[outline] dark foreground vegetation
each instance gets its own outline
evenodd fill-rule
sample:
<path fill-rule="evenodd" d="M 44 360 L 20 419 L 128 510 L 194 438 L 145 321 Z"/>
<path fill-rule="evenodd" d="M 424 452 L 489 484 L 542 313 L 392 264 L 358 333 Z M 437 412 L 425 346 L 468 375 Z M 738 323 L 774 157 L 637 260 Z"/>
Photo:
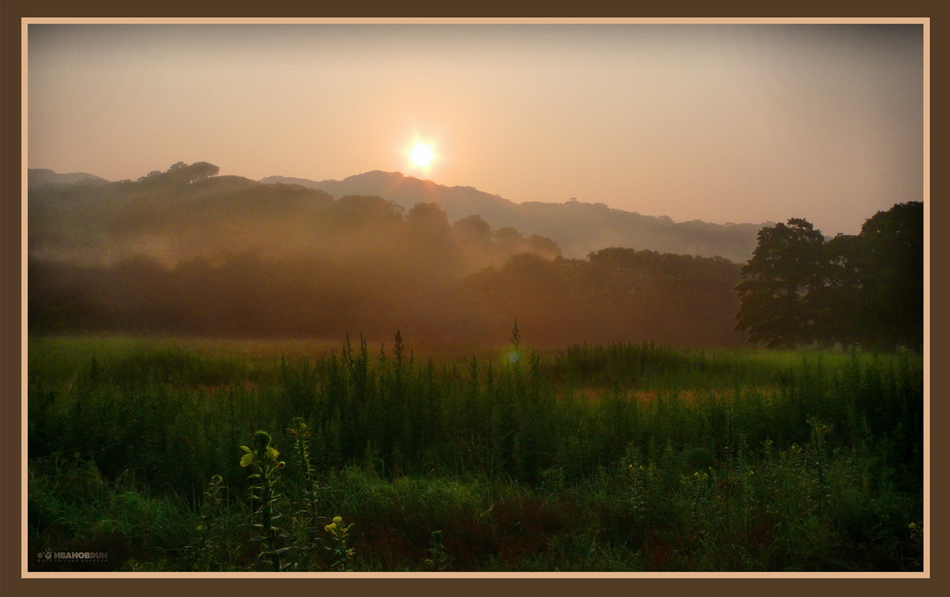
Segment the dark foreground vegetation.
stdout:
<path fill-rule="evenodd" d="M 33 570 L 229 571 L 255 570 L 464 571 L 910 571 L 923 569 L 923 365 L 915 353 L 882 354 L 668 349 L 653 344 L 574 347 L 563 351 L 536 353 L 522 348 L 516 329 L 510 347 L 468 359 L 418 357 L 399 339 L 385 347 L 356 341 L 306 357 L 155 341 L 31 338 L 29 358 L 29 567 Z M 47 552 L 107 552 L 104 562 L 53 563 L 35 555 Z"/>

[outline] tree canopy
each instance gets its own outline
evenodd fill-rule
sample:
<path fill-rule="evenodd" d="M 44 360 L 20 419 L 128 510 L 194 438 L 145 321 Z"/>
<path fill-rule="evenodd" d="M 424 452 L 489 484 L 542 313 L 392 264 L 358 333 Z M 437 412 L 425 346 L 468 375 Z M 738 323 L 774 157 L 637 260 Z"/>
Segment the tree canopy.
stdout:
<path fill-rule="evenodd" d="M 139 182 L 157 182 L 166 183 L 189 184 L 208 178 L 215 176 L 219 173 L 219 167 L 213 164 L 206 162 L 197 162 L 189 165 L 183 162 L 176 162 L 166 172 L 157 171 L 153 171 L 144 177 L 139 178 Z"/>
<path fill-rule="evenodd" d="M 809 344 L 829 345 L 836 343 L 889 349 L 898 347 L 921 349 L 923 341 L 923 203 L 910 202 L 879 212 L 865 222 L 858 236 L 840 235 L 828 241 L 805 219 L 794 219 L 760 230 L 754 256 L 742 269 L 743 281 L 736 287 L 740 300 L 736 328 L 748 334 L 750 342 L 775 348 Z"/>

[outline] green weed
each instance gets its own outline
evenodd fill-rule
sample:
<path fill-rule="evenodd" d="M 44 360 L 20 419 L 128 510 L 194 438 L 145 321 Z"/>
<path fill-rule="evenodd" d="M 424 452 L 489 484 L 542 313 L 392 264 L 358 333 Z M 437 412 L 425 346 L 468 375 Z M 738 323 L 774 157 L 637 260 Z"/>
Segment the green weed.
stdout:
<path fill-rule="evenodd" d="M 549 353 L 532 352 L 516 328 L 507 347 L 462 361 L 418 358 L 398 334 L 393 344 L 371 351 L 364 338 L 312 354 L 257 356 L 230 348 L 100 339 L 31 341 L 29 387 L 30 547 L 72 546 L 94 538 L 115 550 L 108 569 L 242 570 L 406 569 L 505 570 L 919 570 L 922 566 L 923 491 L 923 364 L 920 356 L 852 353 L 680 350 L 651 344 L 580 347 Z M 260 429 L 280 430 L 246 447 L 240 468 L 234 446 Z M 273 447 L 286 446 L 286 465 Z"/>

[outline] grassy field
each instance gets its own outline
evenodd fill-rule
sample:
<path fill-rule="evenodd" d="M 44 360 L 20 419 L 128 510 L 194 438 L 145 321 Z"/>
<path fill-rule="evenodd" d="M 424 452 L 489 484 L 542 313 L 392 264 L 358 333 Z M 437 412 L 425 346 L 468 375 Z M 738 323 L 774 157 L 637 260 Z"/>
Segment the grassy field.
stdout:
<path fill-rule="evenodd" d="M 105 562 L 30 560 L 30 570 L 213 571 L 271 570 L 342 571 L 910 571 L 923 569 L 923 366 L 921 356 L 806 351 L 680 350 L 653 345 L 580 346 L 538 353 L 524 348 L 516 332 L 507 347 L 411 347 L 401 342 L 222 341 L 115 337 L 30 337 L 28 354 L 29 552 L 105 552 Z"/>

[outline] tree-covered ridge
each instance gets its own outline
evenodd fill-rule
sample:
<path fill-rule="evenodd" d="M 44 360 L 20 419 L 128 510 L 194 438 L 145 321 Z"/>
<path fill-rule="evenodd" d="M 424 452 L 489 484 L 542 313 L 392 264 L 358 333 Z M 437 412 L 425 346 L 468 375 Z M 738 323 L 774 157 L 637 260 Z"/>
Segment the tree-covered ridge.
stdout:
<path fill-rule="evenodd" d="M 217 176 L 217 166 L 202 162 L 189 165 L 179 162 L 164 172 L 155 171 L 138 179 L 105 184 L 44 185 L 29 190 L 29 327 L 33 333 L 104 330 L 219 335 L 331 335 L 360 332 L 384 339 L 398 329 L 414 338 L 469 343 L 499 342 L 514 319 L 520 321 L 537 345 L 563 345 L 576 342 L 651 341 L 679 345 L 735 346 L 746 342 L 769 346 L 830 345 L 921 348 L 923 339 L 923 211 L 921 203 L 900 204 L 867 220 L 860 235 L 827 239 L 804 218 L 761 228 L 753 258 L 743 266 L 727 260 L 605 246 L 581 258 L 565 258 L 554 240 L 508 227 L 495 228 L 479 213 L 451 220 L 448 211 L 425 193 L 409 208 L 375 195 L 347 195 L 337 199 L 325 192 L 291 184 L 265 184 L 235 176 Z"/>
<path fill-rule="evenodd" d="M 736 328 L 749 334 L 750 341 L 772 347 L 786 347 L 807 344 L 857 344 L 879 348 L 903 347 L 918 350 L 923 346 L 924 258 L 924 211 L 922 202 L 908 202 L 879 212 L 865 222 L 859 235 L 839 235 L 829 241 L 805 219 L 794 219 L 760 230 L 754 257 L 741 269 L 745 280 L 737 287 L 741 302 Z"/>
<path fill-rule="evenodd" d="M 177 164 L 166 172 L 154 172 L 136 181 L 120 181 L 94 189 L 63 186 L 35 189 L 30 197 L 29 326 L 35 332 L 100 330 L 227 335 L 332 335 L 361 332 L 385 338 L 400 329 L 410 337 L 469 342 L 495 342 L 506 337 L 512 320 L 521 319 L 535 341 L 556 345 L 580 341 L 654 340 L 667 343 L 728 345 L 742 342 L 732 327 L 739 267 L 727 261 L 622 249 L 597 251 L 585 259 L 564 259 L 556 242 L 509 227 L 494 229 L 479 215 L 472 214 L 451 222 L 442 206 L 422 201 L 408 209 L 377 196 L 350 195 L 335 199 L 323 192 L 292 185 L 264 185 L 241 177 L 215 176 L 214 166 Z"/>
<path fill-rule="evenodd" d="M 662 253 L 687 254 L 708 257 L 721 256 L 736 262 L 744 262 L 751 256 L 760 224 L 743 223 L 717 224 L 699 221 L 675 222 L 667 216 L 653 216 L 609 207 L 603 203 L 581 201 L 576 199 L 552 198 L 550 202 L 516 202 L 467 186 L 447 186 L 397 173 L 373 171 L 337 180 L 314 181 L 305 179 L 274 176 L 261 179 L 266 183 L 290 183 L 326 192 L 336 197 L 352 194 L 380 196 L 408 209 L 420 201 L 438 202 L 453 221 L 476 213 L 494 228 L 512 227 L 529 234 L 536 234 L 553 239 L 561 249 L 565 257 L 580 258 L 606 247 L 622 247 L 656 251 Z"/>
<path fill-rule="evenodd" d="M 217 176 L 218 167 L 204 162 L 189 165 L 179 162 L 164 172 L 154 171 L 136 181 L 125 180 L 94 187 L 87 185 L 48 185 L 32 189 L 29 196 L 29 255 L 42 260 L 103 266 L 133 257 L 149 257 L 169 266 L 198 257 L 218 262 L 233 254 L 250 253 L 271 257 L 338 255 L 342 253 L 387 254 L 411 244 L 435 242 L 431 247 L 415 247 L 423 252 L 440 253 L 439 234 L 454 236 L 458 244 L 474 244 L 465 254 L 479 258 L 464 267 L 469 270 L 502 262 L 517 252 L 536 252 L 551 258 L 561 252 L 551 240 L 508 228 L 493 231 L 475 214 L 449 226 L 446 212 L 440 206 L 421 200 L 408 209 L 378 196 L 348 195 L 337 199 L 323 192 L 285 184 L 263 184 L 237 176 Z"/>

